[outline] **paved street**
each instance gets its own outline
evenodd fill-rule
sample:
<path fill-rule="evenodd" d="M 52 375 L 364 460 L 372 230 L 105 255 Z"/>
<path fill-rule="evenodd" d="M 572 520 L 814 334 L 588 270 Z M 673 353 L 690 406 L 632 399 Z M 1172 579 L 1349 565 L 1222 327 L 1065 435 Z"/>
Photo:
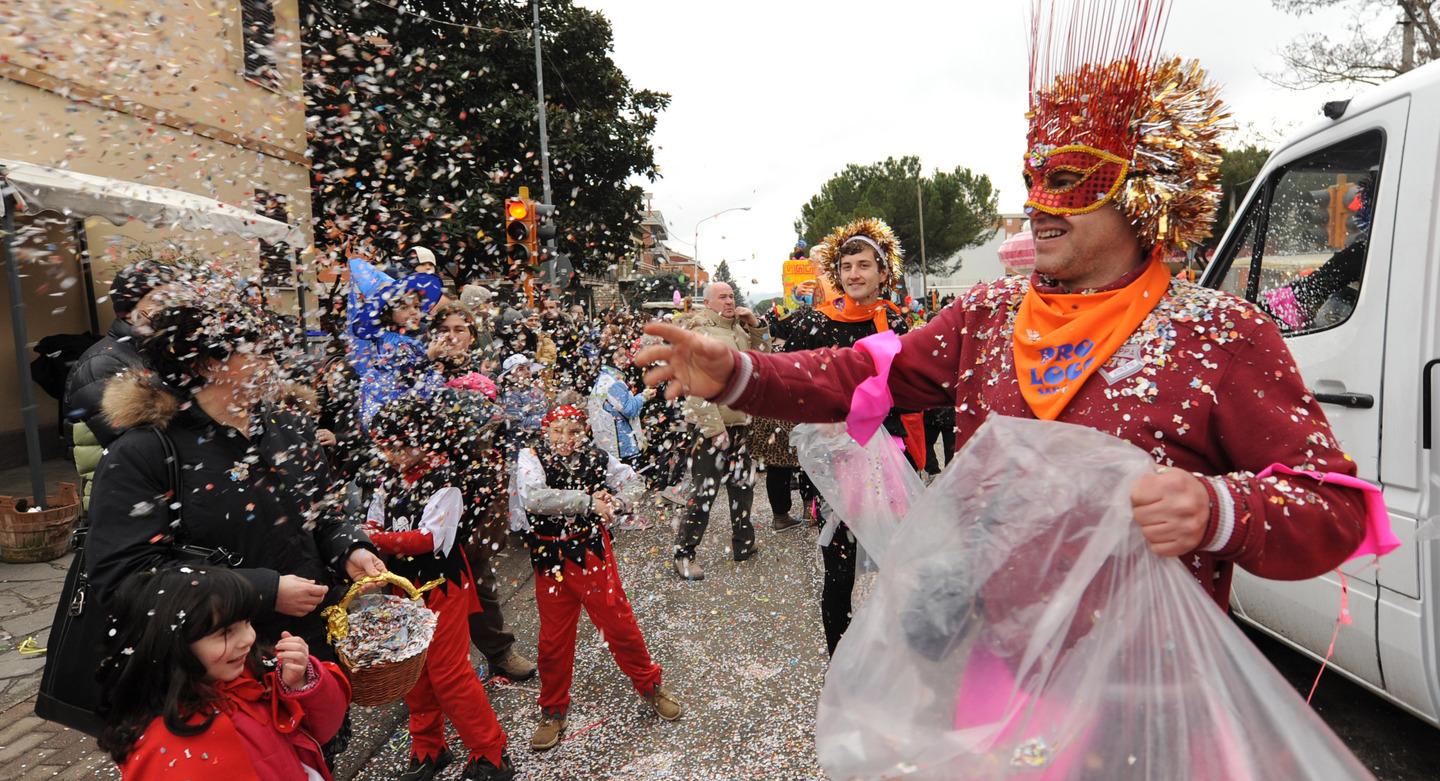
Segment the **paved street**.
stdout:
<path fill-rule="evenodd" d="M 539 781 L 600 778 L 655 780 L 823 779 L 813 749 L 814 711 L 824 672 L 824 648 L 815 602 L 820 570 L 813 529 L 794 529 L 778 535 L 769 531 L 770 511 L 757 505 L 758 534 L 763 550 L 759 558 L 738 566 L 728 560 L 729 531 L 724 509 L 718 509 L 699 554 L 708 574 L 700 583 L 680 583 L 670 570 L 672 533 L 668 523 L 657 523 L 648 530 L 619 532 L 616 545 L 623 580 L 654 658 L 665 668 L 665 680 L 687 709 L 678 722 L 665 723 L 646 711 L 587 620 L 581 619 L 571 717 L 566 739 L 553 751 L 536 755 L 526 745 L 537 718 L 538 682 L 489 686 L 488 692 L 512 743 L 511 754 L 527 780 Z M 408 737 L 402 728 L 356 777 L 358 781 L 388 780 L 405 761 Z M 532 583 L 528 578 L 506 605 L 506 615 L 523 641 L 533 644 L 537 620 Z M 516 554 L 504 566 L 511 578 L 524 560 Z M 458 768 L 444 777 L 458 779 Z"/>
<path fill-rule="evenodd" d="M 728 524 L 720 508 L 699 554 L 709 573 L 704 582 L 680 584 L 669 571 L 670 532 L 668 522 L 618 534 L 616 547 L 625 583 L 652 652 L 687 709 L 680 722 L 664 723 L 645 711 L 586 619 L 581 621 L 571 724 L 565 741 L 554 751 L 536 756 L 525 746 L 537 717 L 538 682 L 488 685 L 491 699 L 512 742 L 512 754 L 527 780 L 626 779 L 653 781 L 757 779 L 822 779 L 813 750 L 814 708 L 824 674 L 823 646 L 814 600 L 820 575 L 813 530 L 797 529 L 778 535 L 769 531 L 770 512 L 761 499 L 755 513 L 764 552 L 753 562 L 738 566 L 727 560 Z M 0 564 L 0 770 L 0 778 L 24 781 L 117 778 L 112 765 L 88 740 L 35 718 L 31 712 L 43 657 L 21 657 L 15 646 L 33 633 L 42 647 L 67 560 L 31 565 Z M 1434 728 L 1393 708 L 1332 673 L 1322 681 L 1314 706 L 1381 781 L 1432 780 L 1440 763 L 1440 741 Z M 408 745 L 402 705 L 355 709 L 355 740 L 336 770 L 337 780 L 388 781 L 404 763 Z M 505 611 L 526 653 L 532 655 L 537 619 L 528 560 L 521 550 L 511 548 L 498 558 Z M 1307 690 L 1316 664 L 1253 632 L 1250 636 L 1298 689 Z M 459 778 L 458 764 L 444 778 Z"/>

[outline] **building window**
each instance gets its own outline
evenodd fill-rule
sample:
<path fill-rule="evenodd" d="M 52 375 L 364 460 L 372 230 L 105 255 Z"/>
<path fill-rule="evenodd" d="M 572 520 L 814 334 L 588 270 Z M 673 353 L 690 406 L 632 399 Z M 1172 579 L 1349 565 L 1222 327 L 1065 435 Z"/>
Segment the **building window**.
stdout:
<path fill-rule="evenodd" d="M 273 47 L 275 36 L 275 16 L 271 0 L 241 0 L 242 32 L 244 46 L 244 74 L 268 87 L 275 87 L 279 85 L 278 61 Z"/>
<path fill-rule="evenodd" d="M 283 242 L 274 244 L 261 240 L 260 245 L 260 265 L 262 286 L 269 288 L 291 288 L 295 286 L 292 252 L 288 244 Z M 256 213 L 275 220 L 288 223 L 288 211 L 286 207 L 284 195 L 257 189 L 255 193 Z"/>

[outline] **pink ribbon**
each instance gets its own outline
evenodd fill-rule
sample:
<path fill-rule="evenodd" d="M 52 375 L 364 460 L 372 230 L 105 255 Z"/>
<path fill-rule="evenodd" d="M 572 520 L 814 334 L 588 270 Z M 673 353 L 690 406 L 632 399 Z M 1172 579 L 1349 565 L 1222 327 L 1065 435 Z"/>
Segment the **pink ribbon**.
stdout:
<path fill-rule="evenodd" d="M 854 346 L 857 350 L 870 356 L 875 365 L 876 373 L 859 384 L 852 393 L 850 410 L 846 418 L 847 433 L 858 443 L 863 446 L 867 444 L 893 407 L 893 398 L 888 387 L 888 377 L 894 358 L 901 350 L 900 338 L 892 331 L 887 330 L 875 333 L 858 341 Z"/>
<path fill-rule="evenodd" d="M 1393 533 L 1386 505 L 1380 488 L 1360 479 L 1340 473 L 1297 470 L 1277 463 L 1260 472 L 1257 477 L 1262 479 L 1277 473 L 1292 476 L 1302 476 L 1311 478 L 1323 484 L 1330 483 L 1360 490 L 1364 495 L 1367 513 L 1365 535 L 1358 547 L 1347 557 L 1347 561 L 1367 555 L 1384 556 L 1400 546 L 1400 541 Z"/>
<path fill-rule="evenodd" d="M 1304 325 L 1305 319 L 1301 311 L 1297 296 L 1292 288 L 1286 286 L 1266 291 L 1261 294 L 1272 313 L 1292 330 L 1297 329 Z"/>

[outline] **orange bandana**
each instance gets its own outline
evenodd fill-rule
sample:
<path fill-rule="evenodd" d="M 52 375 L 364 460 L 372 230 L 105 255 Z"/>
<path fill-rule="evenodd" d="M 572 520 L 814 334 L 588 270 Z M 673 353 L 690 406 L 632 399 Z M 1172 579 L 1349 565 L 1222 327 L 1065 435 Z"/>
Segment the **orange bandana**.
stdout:
<path fill-rule="evenodd" d="M 869 305 L 861 306 L 847 295 L 843 295 L 833 300 L 825 302 L 815 308 L 832 320 L 850 323 L 873 321 L 878 332 L 890 330 L 886 312 L 893 311 L 898 315 L 902 313 L 898 306 L 889 300 L 881 298 Z"/>
<path fill-rule="evenodd" d="M 1163 263 L 1153 259 L 1143 273 L 1124 287 L 1106 292 L 1061 294 L 1040 292 L 1032 285 L 1022 301 L 1014 322 L 1013 348 L 1015 365 L 1023 397 L 1037 418 L 1055 421 L 1088 379 L 1125 343 L 1159 302 L 1169 286 L 1170 275 Z"/>

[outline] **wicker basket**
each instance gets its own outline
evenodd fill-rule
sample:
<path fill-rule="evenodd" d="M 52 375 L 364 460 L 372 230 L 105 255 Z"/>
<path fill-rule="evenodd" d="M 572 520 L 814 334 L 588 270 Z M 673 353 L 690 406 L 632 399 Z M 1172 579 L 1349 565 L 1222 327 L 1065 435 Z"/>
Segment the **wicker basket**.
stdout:
<path fill-rule="evenodd" d="M 28 563 L 48 561 L 58 558 L 69 551 L 74 524 L 80 513 L 80 499 L 75 483 L 61 482 L 56 494 L 48 497 L 49 509 L 35 512 L 25 512 L 17 509 L 17 503 L 26 503 L 29 497 L 0 496 L 0 560 L 11 563 Z"/>
<path fill-rule="evenodd" d="M 364 706 L 384 705 L 401 699 L 412 689 L 422 672 L 428 649 L 405 659 L 375 663 L 365 666 L 355 666 L 337 646 L 336 651 L 342 666 L 350 680 L 353 704 Z M 338 604 L 325 609 L 323 613 L 327 621 L 329 641 L 333 644 L 347 635 L 349 626 L 348 615 L 349 606 L 368 586 L 377 583 L 388 583 L 402 589 L 411 600 L 419 600 L 425 592 L 443 583 L 443 579 L 432 581 L 417 589 L 407 578 L 389 572 L 376 576 L 369 576 L 356 581 Z"/>

